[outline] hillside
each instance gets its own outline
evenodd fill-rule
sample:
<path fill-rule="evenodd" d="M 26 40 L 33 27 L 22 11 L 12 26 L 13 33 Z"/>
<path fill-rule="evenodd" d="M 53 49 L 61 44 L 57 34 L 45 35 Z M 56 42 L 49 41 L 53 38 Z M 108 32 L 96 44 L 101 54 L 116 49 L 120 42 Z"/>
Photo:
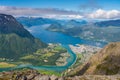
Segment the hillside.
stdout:
<path fill-rule="evenodd" d="M 63 30 L 64 27 L 59 23 L 53 23 L 55 24 L 51 24 L 48 28 L 45 29 L 51 31 L 56 31 L 61 30 L 59 31 Z"/>
<path fill-rule="evenodd" d="M 117 43 L 111 43 L 104 48 L 99 52 L 92 57 L 91 58 L 90 62 L 87 63 L 90 64 L 90 65 L 87 70 L 86 70 L 84 74 L 96 74 L 107 75 L 111 75 L 120 74 L 120 42 L 115 42 Z"/>
<path fill-rule="evenodd" d="M 24 28 L 20 23 L 16 21 L 16 20 L 13 16 L 4 14 L 0 14 L 0 58 L 9 58 L 14 59 L 19 58 L 17 57 L 30 53 L 28 54 L 35 52 L 37 49 L 47 46 L 46 44 L 39 40 L 35 38 L 25 29 Z"/>
<path fill-rule="evenodd" d="M 69 28 L 79 27 L 87 24 L 87 21 L 83 20 L 79 21 L 75 20 L 71 19 L 73 20 L 69 20 L 63 25 L 65 28 L 66 29 L 71 29 Z"/>
<path fill-rule="evenodd" d="M 99 52 L 94 55 L 90 58 L 89 62 L 87 62 L 81 66 L 80 66 L 73 70 L 75 71 L 71 72 L 67 73 L 71 76 L 78 75 L 84 75 L 82 74 L 87 75 L 111 75 L 120 74 L 120 42 L 114 42 L 116 43 L 111 43 L 106 46 Z"/>
<path fill-rule="evenodd" d="M 96 22 L 95 25 L 99 27 L 103 27 L 114 26 L 120 26 L 120 19 L 116 19 L 118 20 L 110 20 L 106 21 Z"/>

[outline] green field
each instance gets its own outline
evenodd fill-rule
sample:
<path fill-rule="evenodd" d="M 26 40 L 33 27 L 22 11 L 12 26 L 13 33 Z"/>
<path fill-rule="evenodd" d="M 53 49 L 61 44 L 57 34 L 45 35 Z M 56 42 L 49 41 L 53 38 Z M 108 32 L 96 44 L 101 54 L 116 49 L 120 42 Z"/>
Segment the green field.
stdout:
<path fill-rule="evenodd" d="M 50 75 L 62 76 L 61 73 L 53 71 L 47 70 L 39 70 L 37 71 L 43 74 Z"/>
<path fill-rule="evenodd" d="M 0 68 L 6 68 L 15 67 L 17 65 L 9 63 L 5 62 L 0 62 Z"/>
<path fill-rule="evenodd" d="M 63 53 L 67 53 L 67 50 L 61 46 L 57 44 L 53 44 L 51 45 L 46 48 L 39 49 L 35 52 L 32 54 L 27 54 L 23 56 L 22 56 L 15 60 L 11 59 L 4 58 L 0 58 L 0 61 L 3 62 L 9 63 L 11 64 L 7 64 L 3 65 L 1 62 L 0 67 L 4 68 L 5 67 L 11 67 L 15 65 L 26 64 L 31 64 L 37 66 L 44 65 L 45 66 L 52 65 L 56 65 L 57 58 L 58 60 L 60 57 L 64 57 L 60 55 Z M 14 65 L 11 65 L 12 64 Z"/>

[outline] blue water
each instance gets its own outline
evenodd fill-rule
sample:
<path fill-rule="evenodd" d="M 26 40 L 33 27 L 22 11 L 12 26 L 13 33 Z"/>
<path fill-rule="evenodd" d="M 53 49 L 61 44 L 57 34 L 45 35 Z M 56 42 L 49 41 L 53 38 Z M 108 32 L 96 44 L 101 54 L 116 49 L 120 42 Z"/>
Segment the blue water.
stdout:
<path fill-rule="evenodd" d="M 101 42 L 95 41 L 86 40 L 78 38 L 63 34 L 58 32 L 54 32 L 48 31 L 44 29 L 44 26 L 34 26 L 36 27 L 27 28 L 30 32 L 31 33 L 37 38 L 41 39 L 43 42 L 48 43 L 58 43 L 62 44 L 63 47 L 67 49 L 67 50 L 70 55 L 70 56 L 67 60 L 68 63 L 64 66 L 41 66 L 25 65 L 20 65 L 14 68 L 12 68 L 0 69 L 0 71 L 2 71 L 14 69 L 20 68 L 27 67 L 35 69 L 40 69 L 51 70 L 59 72 L 61 72 L 67 69 L 72 65 L 74 64 L 76 60 L 76 56 L 69 47 L 69 44 L 75 45 L 76 44 L 84 44 L 97 46 L 102 47 L 106 44 L 105 42 Z"/>
<path fill-rule="evenodd" d="M 97 46 L 102 47 L 107 43 L 103 42 L 95 41 L 82 39 L 75 37 L 74 37 L 67 35 L 64 34 L 59 32 L 54 32 L 48 31 L 44 29 L 44 26 L 37 26 L 33 27 L 27 29 L 36 37 L 40 39 L 46 43 L 60 43 L 66 45 L 73 44 L 71 45 L 80 44 L 84 44 Z"/>

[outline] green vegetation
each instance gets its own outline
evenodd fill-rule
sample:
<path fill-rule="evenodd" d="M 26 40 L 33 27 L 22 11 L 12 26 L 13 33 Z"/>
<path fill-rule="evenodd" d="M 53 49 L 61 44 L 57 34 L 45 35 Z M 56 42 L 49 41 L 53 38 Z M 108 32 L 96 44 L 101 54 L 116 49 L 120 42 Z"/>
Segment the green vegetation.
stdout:
<path fill-rule="evenodd" d="M 38 70 L 38 72 L 42 73 L 40 74 L 51 75 L 62 76 L 61 73 L 53 71 L 47 70 Z"/>
<path fill-rule="evenodd" d="M 96 73 L 102 73 L 103 72 L 107 75 L 114 75 L 118 73 L 119 73 L 120 67 L 116 65 L 105 63 L 103 64 L 99 64 L 96 68 L 95 74 Z M 112 69 L 109 68 L 110 66 L 111 68 Z"/>
<path fill-rule="evenodd" d="M 75 54 L 77 55 L 77 59 L 75 63 L 72 67 L 73 68 L 75 68 L 81 64 L 82 64 L 81 59 L 81 58 L 84 56 L 80 53 Z"/>
<path fill-rule="evenodd" d="M 0 68 L 7 68 L 14 67 L 21 64 L 31 64 L 36 66 L 45 65 L 49 66 L 50 65 L 56 65 L 57 58 L 58 59 L 61 57 L 63 57 L 61 54 L 65 53 L 63 54 L 67 53 L 67 50 L 61 46 L 57 44 L 53 44 L 49 46 L 46 48 L 40 49 L 35 52 L 36 53 L 24 55 L 17 59 L 16 60 L 16 61 L 12 59 L 2 58 L 0 58 L 0 61 L 4 61 L 2 62 L 0 62 Z M 57 76 L 61 76 L 61 73 L 53 71 L 47 70 L 37 70 L 42 74 L 49 75 L 53 75 L 53 74 Z M 24 72 L 30 69 L 28 68 L 23 68 L 21 69 L 17 69 L 13 72 L 21 71 L 19 72 Z"/>
<path fill-rule="evenodd" d="M 15 59 L 4 58 L 0 58 L 0 62 L 5 62 L 9 64 L 7 64 L 4 65 L 5 64 L 0 64 L 0 67 L 4 68 L 5 67 L 6 68 L 6 65 L 9 66 L 7 67 L 11 67 L 14 66 L 12 67 L 22 64 L 31 64 L 37 66 L 43 65 L 46 66 L 53 65 L 57 65 L 58 67 L 57 62 L 59 65 L 58 59 L 60 59 L 60 57 L 67 57 L 68 56 L 67 51 L 66 49 L 61 46 L 57 44 L 54 44 L 50 45 L 46 48 L 38 49 L 35 53 L 31 54 L 24 54 L 20 57 L 14 60 Z M 64 63 L 65 62 L 67 62 L 63 60 L 61 62 L 60 60 L 60 65 Z M 64 55 L 61 54 L 66 54 L 66 56 Z M 64 59 L 66 60 L 66 58 Z M 13 65 L 11 65 L 12 63 Z"/>
<path fill-rule="evenodd" d="M 83 59 L 83 54 L 79 53 L 76 54 L 77 58 L 76 62 L 74 63 L 75 64 L 70 67 L 69 68 L 69 69 L 64 72 L 63 75 L 66 76 L 71 76 L 77 73 L 76 69 L 77 71 L 76 67 L 77 69 L 78 67 L 79 66 L 83 64 L 81 61 L 82 57 Z M 80 69 L 78 69 L 78 70 L 79 70 Z"/>
<path fill-rule="evenodd" d="M 65 48 L 64 48 L 60 46 L 56 46 L 55 48 L 54 46 L 54 50 L 59 51 L 65 51 Z"/>
<path fill-rule="evenodd" d="M 15 67 L 17 65 L 9 63 L 5 62 L 0 62 L 0 68 L 6 68 Z"/>
<path fill-rule="evenodd" d="M 57 58 L 58 60 L 60 56 L 61 58 L 61 53 L 67 53 L 67 50 L 59 45 L 54 44 L 54 45 L 49 46 L 46 48 L 40 49 L 35 52 L 36 53 L 26 55 L 22 57 L 17 61 L 19 62 L 26 63 L 34 65 L 56 65 Z"/>
<path fill-rule="evenodd" d="M 105 27 L 98 27 L 92 26 L 91 28 L 89 27 L 82 28 L 82 32 L 83 30 L 82 34 L 80 31 L 76 36 L 86 39 L 94 40 L 99 41 L 104 41 L 111 42 L 116 41 L 120 41 L 120 37 L 119 39 L 120 36 L 116 34 L 119 34 L 120 30 L 120 29 L 119 25 L 118 27 L 113 26 Z"/>
<path fill-rule="evenodd" d="M 25 37 L 21 37 L 13 33 L 11 34 L 0 34 L 0 57 L 3 58 L 14 59 L 14 60 L 19 58 L 20 57 L 26 54 L 35 52 L 36 50 L 40 48 L 45 47 L 45 45 L 43 43 L 36 39 L 32 39 Z"/>

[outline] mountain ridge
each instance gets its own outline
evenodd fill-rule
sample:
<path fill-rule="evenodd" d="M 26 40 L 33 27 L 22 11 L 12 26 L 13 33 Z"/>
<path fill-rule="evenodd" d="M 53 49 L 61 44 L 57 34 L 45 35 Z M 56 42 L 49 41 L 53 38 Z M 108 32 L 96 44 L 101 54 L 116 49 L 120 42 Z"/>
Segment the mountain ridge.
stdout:
<path fill-rule="evenodd" d="M 47 44 L 46 44 L 41 41 L 37 39 L 33 36 L 25 29 L 23 28 L 25 27 L 21 26 L 23 25 L 18 22 L 17 21 L 13 16 L 4 14 L 0 14 L 0 21 L 1 19 L 0 24 L 0 57 L 5 58 L 14 58 L 14 59 L 19 57 L 20 56 L 24 55 L 29 53 L 30 54 L 37 50 L 37 49 L 47 46 Z M 14 56 L 9 56 L 12 55 Z"/>
<path fill-rule="evenodd" d="M 115 26 L 120 26 L 120 19 L 115 19 L 117 20 L 112 20 L 102 21 L 94 23 L 94 25 L 99 26 L 97 27 L 102 27 Z"/>

